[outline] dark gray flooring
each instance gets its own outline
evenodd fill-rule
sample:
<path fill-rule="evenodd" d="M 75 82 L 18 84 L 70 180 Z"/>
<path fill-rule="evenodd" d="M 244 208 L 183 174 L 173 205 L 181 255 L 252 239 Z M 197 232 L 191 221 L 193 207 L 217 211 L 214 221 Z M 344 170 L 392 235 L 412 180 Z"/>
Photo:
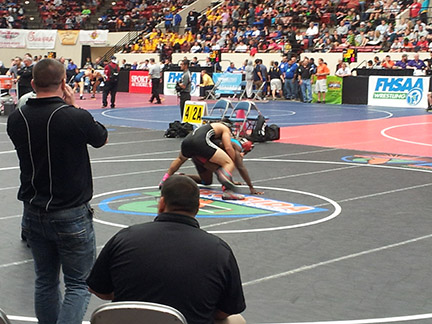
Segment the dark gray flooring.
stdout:
<path fill-rule="evenodd" d="M 249 323 L 278 323 L 344 321 L 340 323 L 405 323 L 432 323 L 432 283 L 431 279 L 432 211 L 431 200 L 432 176 L 430 170 L 384 165 L 374 167 L 363 164 L 343 162 L 341 158 L 360 153 L 345 150 L 275 143 L 258 144 L 245 161 L 255 185 L 265 191 L 264 198 L 321 208 L 325 211 L 291 215 L 237 218 L 199 218 L 202 227 L 209 231 L 215 231 L 231 245 L 237 257 L 242 275 L 247 304 L 244 315 Z M 177 154 L 181 139 L 164 139 L 161 131 L 132 128 L 113 127 L 110 132 L 109 144 L 100 149 L 90 149 L 93 166 L 96 218 L 103 221 L 124 225 L 152 220 L 151 216 L 104 212 L 97 205 L 105 199 L 128 193 L 154 190 L 171 161 Z M 19 178 L 16 156 L 5 132 L 6 117 L 0 117 L 0 199 L 2 210 L 0 214 L 0 306 L 8 315 L 25 317 L 15 323 L 29 322 L 34 317 L 33 304 L 33 266 L 29 249 L 19 239 L 21 204 L 16 200 Z M 95 222 L 98 246 L 102 246 L 120 227 Z M 92 310 L 102 302 L 93 296 L 85 319 L 88 320 Z M 189 173 L 195 171 L 189 162 L 180 170 Z M 425 314 L 426 319 L 421 320 L 420 314 Z M 369 319 L 369 321 L 353 321 L 357 319 Z M 381 318 L 390 319 L 372 321 Z"/>

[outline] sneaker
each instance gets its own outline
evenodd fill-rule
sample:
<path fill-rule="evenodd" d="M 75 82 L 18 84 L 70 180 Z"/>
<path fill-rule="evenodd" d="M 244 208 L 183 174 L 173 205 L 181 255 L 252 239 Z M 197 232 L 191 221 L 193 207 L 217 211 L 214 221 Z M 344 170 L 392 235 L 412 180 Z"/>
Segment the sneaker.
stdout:
<path fill-rule="evenodd" d="M 95 98 L 95 95 L 93 94 L 92 93 L 91 98 Z"/>
<path fill-rule="evenodd" d="M 111 105 L 111 108 L 114 109 L 115 107 L 115 105 Z"/>
<path fill-rule="evenodd" d="M 104 109 L 108 107 L 106 105 L 101 105 L 103 106 L 100 108 Z"/>
<path fill-rule="evenodd" d="M 245 198 L 245 196 L 240 194 L 237 194 L 231 191 L 227 190 L 224 193 L 223 191 L 222 198 L 224 200 L 244 200 Z"/>
<path fill-rule="evenodd" d="M 84 100 L 86 99 L 82 96 L 80 96 L 80 100 Z"/>
<path fill-rule="evenodd" d="M 235 190 L 236 187 L 235 186 L 233 182 L 232 177 L 228 172 L 221 167 L 215 172 L 217 177 L 218 181 L 223 185 L 229 190 Z"/>

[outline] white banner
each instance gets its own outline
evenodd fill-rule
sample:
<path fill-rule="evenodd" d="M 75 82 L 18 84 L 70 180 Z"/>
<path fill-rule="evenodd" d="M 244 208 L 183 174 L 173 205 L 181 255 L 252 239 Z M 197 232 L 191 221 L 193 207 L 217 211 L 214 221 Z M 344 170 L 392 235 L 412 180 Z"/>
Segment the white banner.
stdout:
<path fill-rule="evenodd" d="M 25 48 L 26 46 L 26 37 L 28 33 L 28 30 L 12 29 L 0 29 L 0 48 Z"/>
<path fill-rule="evenodd" d="M 164 95 L 176 95 L 175 87 L 176 83 L 177 82 L 181 80 L 181 77 L 183 73 L 182 71 L 171 71 L 169 72 L 164 72 Z M 199 86 L 198 86 L 200 82 L 201 74 L 197 72 L 192 72 L 191 75 L 192 80 L 191 85 L 191 96 L 199 96 L 200 94 L 199 90 Z"/>
<path fill-rule="evenodd" d="M 104 45 L 107 43 L 108 35 L 108 30 L 80 30 L 80 32 L 79 39 L 81 44 L 90 45 L 98 44 L 99 45 Z"/>
<path fill-rule="evenodd" d="M 368 97 L 368 105 L 392 107 L 417 108 L 428 108 L 428 103 L 427 94 L 429 91 L 429 87 L 430 77 L 420 77 L 378 76 L 369 76 Z"/>
<path fill-rule="evenodd" d="M 54 49 L 55 47 L 56 38 L 57 34 L 57 30 L 29 30 L 27 36 L 26 41 L 27 39 L 27 48 L 30 49 Z"/>

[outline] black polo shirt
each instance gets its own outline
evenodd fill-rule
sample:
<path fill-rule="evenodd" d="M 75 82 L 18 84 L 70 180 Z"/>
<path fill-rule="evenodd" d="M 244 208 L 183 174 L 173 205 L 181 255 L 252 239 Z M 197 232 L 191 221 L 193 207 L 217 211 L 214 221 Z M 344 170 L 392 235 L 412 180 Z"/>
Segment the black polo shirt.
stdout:
<path fill-rule="evenodd" d="M 95 121 L 88 111 L 67 105 L 60 97 L 50 97 L 46 98 L 30 98 L 22 108 L 16 110 L 8 117 L 7 132 L 13 143 L 20 161 L 20 176 L 21 184 L 18 194 L 18 199 L 33 206 L 51 211 L 75 207 L 91 200 L 93 191 L 92 176 L 87 144 L 97 148 L 103 146 L 106 142 L 108 134 L 106 128 L 101 124 Z"/>
<path fill-rule="evenodd" d="M 120 231 L 107 243 L 101 252 L 87 281 L 90 288 L 99 293 L 106 294 L 114 292 L 114 301 L 140 301 L 160 303 L 176 308 L 184 315 L 189 324 L 213 324 L 213 314 L 217 309 L 229 314 L 240 314 L 245 308 L 245 303 L 238 266 L 230 247 L 221 239 L 200 229 L 196 219 L 185 215 L 163 213 L 159 215 L 154 222 L 135 225 Z"/>
<path fill-rule="evenodd" d="M 300 75 L 302 80 L 309 79 L 310 79 L 312 75 L 311 70 L 311 68 L 309 66 L 305 67 L 302 65 L 300 65 L 297 70 L 297 74 Z"/>

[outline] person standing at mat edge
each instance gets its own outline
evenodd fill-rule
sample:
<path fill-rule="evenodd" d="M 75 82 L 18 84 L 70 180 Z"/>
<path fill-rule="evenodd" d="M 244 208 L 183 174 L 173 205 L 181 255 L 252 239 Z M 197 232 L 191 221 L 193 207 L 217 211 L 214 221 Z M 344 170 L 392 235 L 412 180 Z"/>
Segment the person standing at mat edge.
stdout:
<path fill-rule="evenodd" d="M 160 65 L 155 63 L 155 59 L 150 57 L 149 75 L 151 79 L 152 85 L 152 95 L 149 101 L 151 104 L 155 98 L 157 104 L 161 104 L 161 100 L 159 96 L 160 80 L 161 74 L 161 70 Z"/>
<path fill-rule="evenodd" d="M 189 69 L 189 62 L 188 60 L 184 60 L 180 63 L 180 67 L 183 72 L 181 79 L 178 85 L 180 89 L 179 93 L 180 101 L 180 111 L 181 115 L 180 117 L 182 120 L 184 110 L 185 102 L 191 99 L 191 75 Z"/>
<path fill-rule="evenodd" d="M 90 291 L 102 299 L 116 301 L 140 301 L 158 303 L 174 307 L 182 313 L 189 324 L 212 324 L 221 321 L 225 324 L 244 324 L 245 320 L 240 314 L 246 308 L 239 269 L 234 255 L 228 244 L 220 238 L 199 228 L 199 224 L 195 217 L 198 212 L 200 203 L 200 192 L 196 183 L 187 176 L 173 175 L 162 184 L 161 196 L 158 202 L 158 215 L 153 222 L 134 225 L 120 231 L 106 243 L 97 260 L 87 281 Z"/>
<path fill-rule="evenodd" d="M 119 68 L 117 64 L 117 60 L 115 56 L 113 56 L 110 63 L 106 65 L 104 69 L 104 73 L 106 77 L 106 79 L 104 83 L 102 101 L 102 108 L 106 108 L 108 104 L 108 93 L 110 96 L 111 108 L 115 108 L 115 101 L 118 85 Z"/>
<path fill-rule="evenodd" d="M 7 124 L 7 132 L 15 147 L 19 159 L 21 184 L 18 193 L 18 199 L 22 201 L 24 206 L 22 228 L 33 255 L 36 278 L 34 299 L 36 316 L 39 324 L 81 324 L 90 298 L 86 282 L 96 255 L 95 239 L 92 221 L 93 211 L 89 203 L 93 193 L 92 175 L 87 144 L 97 148 L 102 147 L 107 141 L 107 130 L 103 125 L 95 121 L 90 113 L 76 106 L 73 89 L 66 83 L 66 72 L 63 64 L 53 59 L 43 59 L 34 66 L 32 85 L 36 93 L 36 98 L 30 98 L 25 104 L 10 115 Z M 63 272 L 65 287 L 64 298 L 60 291 L 60 268 Z"/>
<path fill-rule="evenodd" d="M 327 77 L 330 73 L 330 71 L 326 64 L 322 58 L 318 58 L 318 65 L 316 73 L 317 78 L 315 86 L 315 93 L 316 91 L 318 97 L 317 102 L 318 103 L 325 103 L 327 88 Z"/>

